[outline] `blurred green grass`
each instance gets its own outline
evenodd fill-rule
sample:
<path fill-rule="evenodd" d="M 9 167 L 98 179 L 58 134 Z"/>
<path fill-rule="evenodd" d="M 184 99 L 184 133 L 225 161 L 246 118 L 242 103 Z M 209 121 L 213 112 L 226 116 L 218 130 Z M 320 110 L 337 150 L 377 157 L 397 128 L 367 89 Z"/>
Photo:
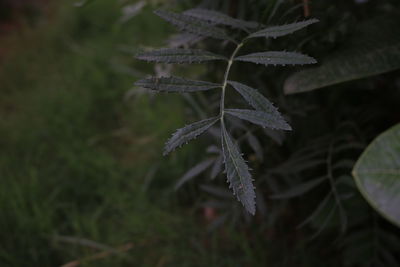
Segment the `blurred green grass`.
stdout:
<path fill-rule="evenodd" d="M 170 134 L 170 130 L 183 124 L 183 112 L 181 102 L 174 96 L 152 100 L 145 96 L 137 98 L 133 101 L 124 101 L 124 95 L 137 77 L 116 72 L 114 64 L 130 64 L 127 54 L 118 53 L 118 44 L 159 43 L 169 34 L 164 24 L 149 15 L 150 7 L 124 26 L 119 25 L 120 7 L 116 1 L 100 0 L 81 8 L 75 8 L 69 3 L 56 6 L 53 15 L 34 29 L 10 37 L 13 55 L 7 57 L 0 73 L 1 88 L 0 113 L 0 266 L 55 266 L 99 252 L 78 244 L 58 242 L 54 237 L 61 236 L 84 238 L 112 247 L 132 243 L 134 247 L 128 256 L 114 256 L 88 263 L 83 266 L 119 266 L 126 265 L 155 266 L 160 262 L 173 260 L 188 245 L 184 233 L 194 225 L 191 219 L 178 215 L 170 188 L 175 178 L 186 168 L 179 158 L 161 159 L 162 143 Z M 149 185 L 151 171 L 158 167 L 153 183 Z M 134 67 L 144 67 L 135 63 Z"/>
<path fill-rule="evenodd" d="M 57 266 L 93 255 L 102 251 L 79 243 L 89 240 L 98 245 L 114 248 L 128 244 L 134 245 L 128 252 L 91 261 L 82 262 L 81 266 L 249 266 L 263 265 L 262 260 L 254 255 L 245 232 L 237 232 L 228 225 L 217 234 L 207 233 L 204 221 L 196 208 L 189 208 L 172 189 L 175 182 L 203 153 L 196 153 L 201 141 L 167 157 L 162 157 L 162 146 L 171 133 L 186 122 L 184 107 L 180 96 L 168 95 L 152 98 L 147 95 L 125 98 L 137 78 L 136 73 L 153 73 L 151 64 L 136 62 L 131 55 L 122 51 L 127 45 L 135 49 L 140 45 L 161 46 L 170 33 L 171 28 L 151 13 L 155 6 L 148 5 L 141 13 L 125 24 L 118 23 L 121 13 L 121 6 L 118 1 L 96 0 L 80 8 L 74 7 L 70 1 L 59 2 L 50 9 L 50 16 L 37 20 L 36 26 L 7 37 L 8 55 L 2 60 L 0 72 L 0 266 Z M 197 190 L 189 187 L 188 195 Z M 194 67 L 195 72 L 201 72 L 201 68 Z M 184 67 L 181 71 L 188 72 Z"/>

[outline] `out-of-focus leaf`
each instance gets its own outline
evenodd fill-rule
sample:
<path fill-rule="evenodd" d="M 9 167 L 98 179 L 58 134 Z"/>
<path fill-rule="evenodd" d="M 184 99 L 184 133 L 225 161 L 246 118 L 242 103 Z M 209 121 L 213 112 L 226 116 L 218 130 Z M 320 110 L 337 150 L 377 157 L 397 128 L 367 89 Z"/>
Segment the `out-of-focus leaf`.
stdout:
<path fill-rule="evenodd" d="M 130 20 L 138 14 L 143 8 L 146 4 L 146 1 L 142 0 L 137 2 L 136 3 L 125 6 L 122 9 L 122 15 L 119 22 L 124 23 Z"/>
<path fill-rule="evenodd" d="M 200 121 L 194 123 L 177 130 L 173 135 L 167 142 L 165 145 L 164 154 L 165 155 L 166 155 L 172 151 L 200 135 L 201 134 L 211 127 L 213 124 L 219 120 L 219 117 L 215 117 L 211 118 Z"/>
<path fill-rule="evenodd" d="M 255 214 L 255 194 L 254 187 L 252 182 L 252 178 L 247 165 L 244 160 L 238 148 L 232 141 L 223 123 L 221 129 L 221 135 L 223 152 L 225 165 L 225 169 L 230 187 L 233 191 L 237 198 L 243 205 L 248 212 L 253 215 Z"/>
<path fill-rule="evenodd" d="M 190 92 L 201 91 L 213 89 L 222 86 L 219 84 L 203 81 L 191 80 L 179 77 L 152 77 L 137 81 L 134 85 L 138 86 L 151 89 L 156 91 L 165 92 L 177 92 L 181 93 Z"/>
<path fill-rule="evenodd" d="M 315 179 L 314 179 L 304 183 L 295 186 L 291 188 L 287 191 L 283 193 L 277 194 L 270 196 L 270 198 L 277 199 L 290 198 L 300 196 L 306 193 L 322 183 L 323 182 L 327 180 L 326 176 Z"/>
<path fill-rule="evenodd" d="M 263 161 L 263 149 L 259 141 L 256 136 L 255 136 L 249 132 L 246 135 L 248 143 L 252 149 L 255 153 L 257 158 L 261 161 Z"/>
<path fill-rule="evenodd" d="M 343 46 L 332 53 L 325 60 L 321 60 L 321 64 L 319 67 L 307 69 L 293 74 L 285 81 L 284 90 L 286 94 L 290 94 L 309 91 L 328 86 L 344 82 L 367 77 L 395 70 L 400 68 L 400 15 L 396 13 L 384 18 L 370 19 L 366 22 L 360 24 Z"/>
<path fill-rule="evenodd" d="M 384 217 L 398 226 L 400 226 L 400 138 L 400 124 L 397 124 L 377 137 L 365 150 L 358 160 L 352 172 L 357 184 L 358 188 L 369 203 L 375 209 Z"/>
<path fill-rule="evenodd" d="M 176 190 L 178 190 L 183 184 L 202 173 L 203 172 L 209 167 L 211 166 L 214 161 L 214 159 L 208 159 L 199 163 L 189 170 L 179 179 L 174 188 Z"/>
<path fill-rule="evenodd" d="M 288 130 L 292 130 L 289 124 L 280 116 L 276 116 L 276 114 L 271 114 L 266 112 L 254 110 L 238 109 L 227 109 L 226 108 L 225 113 L 239 118 L 245 120 L 252 122 L 252 123 L 260 125 L 264 127 L 268 127 L 274 129 Z"/>
<path fill-rule="evenodd" d="M 143 60 L 151 62 L 164 63 L 196 63 L 205 61 L 218 60 L 226 60 L 225 56 L 221 56 L 207 51 L 196 49 L 191 49 L 169 48 L 164 48 L 150 51 L 141 52 L 136 55 L 137 59 Z"/>
<path fill-rule="evenodd" d="M 314 19 L 310 19 L 304 21 L 288 24 L 277 26 L 272 26 L 256 32 L 251 34 L 250 34 L 248 38 L 261 37 L 266 37 L 266 38 L 270 37 L 275 38 L 293 33 L 294 32 L 315 23 L 319 21 L 320 20 Z"/>
<path fill-rule="evenodd" d="M 176 13 L 163 10 L 156 10 L 154 13 L 172 24 L 176 26 L 181 30 L 194 34 L 220 39 L 227 40 L 236 42 L 226 34 L 224 30 L 217 27 L 212 23 L 199 19 L 195 17 Z"/>
<path fill-rule="evenodd" d="M 221 154 L 214 162 L 213 167 L 211 169 L 210 177 L 211 179 L 215 179 L 219 173 L 221 173 L 222 168 L 223 164 L 223 157 Z"/>
<path fill-rule="evenodd" d="M 196 9 L 191 9 L 184 12 L 185 15 L 196 17 L 196 18 L 219 24 L 225 25 L 240 29 L 247 28 L 257 28 L 259 24 L 259 23 L 255 22 L 251 22 L 233 18 L 227 15 L 217 11 L 199 8 L 194 8 Z"/>
<path fill-rule="evenodd" d="M 259 52 L 237 57 L 233 60 L 240 61 L 244 61 L 258 64 L 271 65 L 277 66 L 275 65 L 295 65 L 314 64 L 318 62 L 315 59 L 309 56 L 295 52 L 277 51 L 269 51 L 265 52 Z"/>

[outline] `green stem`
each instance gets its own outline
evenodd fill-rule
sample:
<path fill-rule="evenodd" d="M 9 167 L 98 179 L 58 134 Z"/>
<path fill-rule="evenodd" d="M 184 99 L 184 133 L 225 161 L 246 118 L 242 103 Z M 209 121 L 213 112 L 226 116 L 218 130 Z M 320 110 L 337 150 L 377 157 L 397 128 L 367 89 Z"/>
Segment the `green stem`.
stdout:
<path fill-rule="evenodd" d="M 233 61 L 236 55 L 240 49 L 244 44 L 244 41 L 243 41 L 239 43 L 236 48 L 233 52 L 228 62 L 228 63 L 227 67 L 225 71 L 223 83 L 222 88 L 220 106 L 220 118 L 222 123 L 223 123 L 224 113 L 225 105 L 224 107 L 225 101 L 225 93 L 228 79 L 231 67 L 233 63 Z"/>

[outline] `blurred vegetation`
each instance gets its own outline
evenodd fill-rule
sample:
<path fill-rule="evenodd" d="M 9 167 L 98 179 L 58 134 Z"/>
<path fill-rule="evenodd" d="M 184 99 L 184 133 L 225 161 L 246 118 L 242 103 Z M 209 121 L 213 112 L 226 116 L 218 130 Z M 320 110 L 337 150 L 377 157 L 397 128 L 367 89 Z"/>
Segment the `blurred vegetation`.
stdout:
<path fill-rule="evenodd" d="M 250 218 L 226 188 L 224 176 L 209 182 L 209 172 L 187 184 L 177 193 L 172 186 L 191 167 L 208 156 L 204 151 L 204 145 L 219 141 L 211 134 L 167 157 L 162 157 L 163 144 L 173 130 L 210 112 L 214 94 L 196 95 L 183 101 L 181 97 L 170 94 L 157 97 L 132 88 L 134 81 L 155 71 L 152 66 L 132 59 L 132 53 L 144 46 L 162 47 L 173 32 L 171 27 L 151 13 L 162 3 L 170 8 L 170 1 L 148 1 L 141 11 L 134 16 L 123 19 L 123 8 L 138 1 L 89 0 L 85 1 L 32 1 L 16 13 L 5 9 L 20 1 L 5 1 L 0 8 L 0 56 L 0 266 L 58 266 L 79 260 L 83 266 L 379 266 L 368 258 L 378 250 L 390 255 L 399 248 L 399 231 L 380 218 L 354 191 L 354 186 L 350 181 L 343 182 L 340 193 L 353 196 L 343 200 L 349 222 L 346 233 L 341 232 L 341 214 L 329 215 L 335 204 L 333 199 L 302 229 L 295 228 L 318 207 L 331 187 L 327 184 L 298 200 L 270 200 L 270 196 L 326 173 L 328 151 L 337 142 L 360 143 L 363 147 L 379 133 L 398 120 L 398 72 L 391 73 L 349 83 L 299 96 L 285 96 L 282 91 L 284 80 L 293 70 L 275 69 L 262 72 L 251 66 L 233 68 L 234 79 L 251 78 L 253 84 L 269 90 L 262 91 L 289 117 L 296 131 L 288 136 L 273 135 L 275 142 L 260 131 L 253 131 L 263 147 L 264 162 L 245 139 L 241 144 L 243 151 L 247 153 L 257 182 L 259 207 L 256 217 Z M 396 0 L 380 5 L 375 0 L 362 6 L 353 1 L 341 0 L 335 5 L 316 1 L 311 12 L 322 21 L 310 39 L 306 32 L 281 42 L 273 40 L 268 46 L 304 51 L 320 59 L 336 49 L 351 33 L 352 26 L 372 15 L 383 15 L 396 4 Z M 275 24 L 299 19 L 302 9 L 295 1 L 221 0 L 189 1 L 173 1 L 178 9 L 192 7 L 196 2 L 238 17 Z M 218 64 L 206 67 L 179 67 L 173 70 L 194 78 L 207 75 L 210 80 L 222 76 Z M 333 157 L 332 164 L 347 160 L 354 162 L 361 151 L 342 151 Z M 350 168 L 345 162 L 334 175 L 337 180 L 349 178 Z M 200 45 L 214 51 L 228 48 L 204 41 Z M 268 43 L 254 43 L 254 47 L 261 49 Z M 102 258 L 92 258 L 104 251 L 109 254 Z"/>
<path fill-rule="evenodd" d="M 167 159 L 161 159 L 162 142 L 170 135 L 171 127 L 177 127 L 183 123 L 182 103 L 172 95 L 162 99 L 153 99 L 146 96 L 126 96 L 135 77 L 133 69 L 152 70 L 147 66 L 133 63 L 120 48 L 127 44 L 161 43 L 169 33 L 165 24 L 149 15 L 153 7 L 146 7 L 142 13 L 125 24 L 119 23 L 121 6 L 116 1 L 100 0 L 79 8 L 66 1 L 52 5 L 47 16 L 42 16 L 33 27 L 26 25 L 1 38 L 8 52 L 1 55 L 0 151 L 0 266 L 56 266 L 97 253 L 106 247 L 116 248 L 130 243 L 134 246 L 126 253 L 87 263 L 83 266 L 160 266 L 188 262 L 188 266 L 196 266 L 198 251 L 191 249 L 190 239 L 197 222 L 177 205 L 171 184 L 185 169 L 191 158 L 184 155 Z M 101 249 L 81 244 L 83 238 L 99 244 Z M 157 118 L 164 113 L 162 122 Z"/>

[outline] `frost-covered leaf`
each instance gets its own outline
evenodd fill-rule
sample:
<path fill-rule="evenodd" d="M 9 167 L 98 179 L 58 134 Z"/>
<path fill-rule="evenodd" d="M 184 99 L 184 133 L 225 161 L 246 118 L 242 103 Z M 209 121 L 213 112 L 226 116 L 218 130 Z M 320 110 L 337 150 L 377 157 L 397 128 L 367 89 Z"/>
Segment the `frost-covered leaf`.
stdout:
<path fill-rule="evenodd" d="M 283 193 L 273 195 L 269 198 L 279 199 L 286 198 L 290 198 L 300 196 L 314 188 L 319 185 L 323 182 L 327 180 L 326 176 L 320 178 L 312 180 L 309 181 L 295 186 L 291 188 L 287 191 Z"/>
<path fill-rule="evenodd" d="M 220 39 L 227 40 L 236 42 L 226 34 L 224 30 L 217 27 L 212 23 L 199 19 L 195 17 L 176 13 L 163 10 L 156 10 L 155 13 L 157 15 L 179 28 L 180 30 L 199 35 L 204 36 Z"/>
<path fill-rule="evenodd" d="M 211 22 L 217 24 L 225 25 L 240 29 L 249 28 L 257 28 L 259 24 L 260 23 L 250 21 L 246 21 L 238 19 L 233 18 L 227 15 L 217 11 L 199 8 L 194 8 L 196 9 L 191 9 L 184 12 L 184 14 L 190 16 L 195 17 L 199 19 Z"/>
<path fill-rule="evenodd" d="M 219 117 L 214 117 L 212 118 L 211 118 L 200 121 L 194 123 L 177 130 L 173 135 L 167 142 L 165 145 L 164 151 L 164 155 L 168 154 L 169 153 L 175 149 L 195 138 L 204 132 L 209 128 L 217 121 L 219 120 Z"/>
<path fill-rule="evenodd" d="M 138 86 L 151 89 L 156 91 L 165 92 L 177 92 L 181 93 L 188 92 L 202 91 L 220 87 L 221 85 L 219 84 L 203 81 L 190 80 L 179 77 L 150 77 L 152 78 L 143 79 L 136 82 L 135 85 Z"/>
<path fill-rule="evenodd" d="M 221 129 L 221 136 L 222 144 L 225 166 L 225 170 L 227 174 L 227 178 L 234 193 L 239 201 L 241 202 L 248 212 L 254 215 L 255 213 L 255 194 L 254 187 L 252 182 L 252 178 L 247 165 L 244 160 L 237 146 L 233 143 L 231 138 L 228 133 L 223 123 Z"/>
<path fill-rule="evenodd" d="M 250 34 L 248 38 L 261 37 L 266 37 L 266 38 L 270 37 L 274 38 L 290 34 L 294 32 L 310 25 L 319 21 L 320 20 L 314 19 L 310 19 L 304 21 L 288 24 L 277 26 L 272 26 L 256 32 L 251 34 Z"/>
<path fill-rule="evenodd" d="M 240 93 L 245 100 L 254 108 L 257 110 L 262 111 L 273 114 L 277 116 L 281 116 L 277 109 L 274 105 L 255 89 L 252 88 L 246 85 L 233 81 L 228 81 L 228 82 L 236 91 Z"/>
<path fill-rule="evenodd" d="M 400 124 L 397 125 L 378 136 L 365 150 L 358 160 L 353 170 L 353 174 L 358 188 L 362 194 L 372 207 L 380 213 L 383 217 L 400 227 L 400 138 Z"/>
<path fill-rule="evenodd" d="M 255 124 L 274 129 L 287 130 L 292 130 L 292 129 L 288 123 L 281 117 L 283 116 L 277 116 L 274 114 L 269 113 L 261 111 L 254 110 L 240 109 L 226 109 L 225 112 L 226 113 L 233 116 L 237 117 L 241 119 L 249 121 Z"/>
<path fill-rule="evenodd" d="M 236 57 L 235 60 L 240 61 L 252 62 L 252 63 L 268 65 L 296 65 L 313 64 L 317 63 L 315 59 L 306 55 L 295 52 L 277 51 L 268 51 L 266 52 L 262 52 L 254 53 L 242 56 Z"/>
<path fill-rule="evenodd" d="M 164 48 L 150 51 L 141 52 L 136 55 L 136 58 L 142 60 L 153 62 L 162 63 L 194 63 L 206 61 L 217 60 L 226 60 L 225 56 L 218 55 L 207 51 L 196 49 L 191 49 L 169 48 Z"/>
<path fill-rule="evenodd" d="M 178 181 L 175 186 L 174 189 L 177 190 L 185 183 L 197 176 L 203 172 L 209 167 L 211 166 L 211 164 L 216 160 L 212 158 L 213 159 L 207 159 L 199 163 L 186 172 Z"/>

